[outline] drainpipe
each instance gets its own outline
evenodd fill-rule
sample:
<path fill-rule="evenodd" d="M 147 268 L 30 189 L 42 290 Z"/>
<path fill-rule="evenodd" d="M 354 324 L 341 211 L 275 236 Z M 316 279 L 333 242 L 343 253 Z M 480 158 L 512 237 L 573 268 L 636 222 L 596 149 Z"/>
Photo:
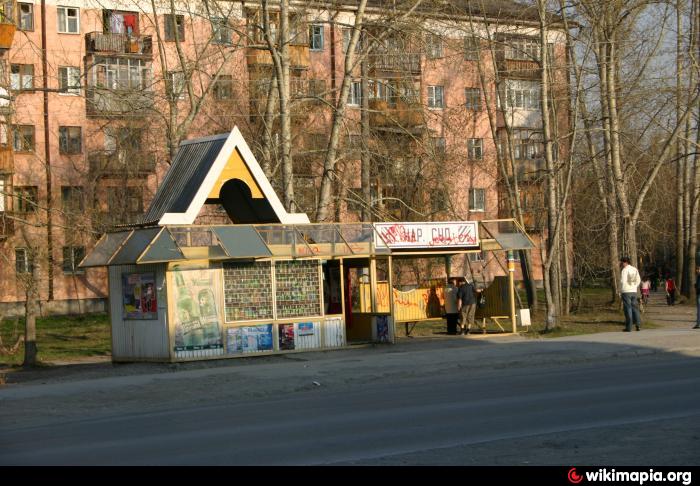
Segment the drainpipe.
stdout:
<path fill-rule="evenodd" d="M 48 301 L 54 300 L 53 274 L 53 262 L 52 207 L 52 192 L 49 127 L 48 73 L 46 27 L 46 5 L 45 0 L 41 0 L 41 24 L 42 46 L 42 66 L 43 88 L 43 107 L 45 166 L 46 170 L 47 212 L 47 241 L 48 263 Z"/>
<path fill-rule="evenodd" d="M 331 80 L 331 92 L 335 98 L 336 81 L 336 52 L 335 54 L 336 46 L 335 42 L 336 34 L 336 21 L 338 13 L 339 12 L 335 12 L 331 18 L 330 33 L 330 42 L 331 46 L 330 53 Z"/>

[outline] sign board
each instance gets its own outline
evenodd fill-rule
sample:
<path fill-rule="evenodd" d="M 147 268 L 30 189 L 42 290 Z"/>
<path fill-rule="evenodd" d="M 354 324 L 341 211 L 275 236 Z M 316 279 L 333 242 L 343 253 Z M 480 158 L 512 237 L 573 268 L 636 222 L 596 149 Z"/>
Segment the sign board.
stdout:
<path fill-rule="evenodd" d="M 411 222 L 375 223 L 375 228 L 378 234 L 376 245 L 380 247 L 388 247 L 394 249 L 423 249 L 459 247 L 475 247 L 479 245 L 478 234 L 478 222 Z"/>

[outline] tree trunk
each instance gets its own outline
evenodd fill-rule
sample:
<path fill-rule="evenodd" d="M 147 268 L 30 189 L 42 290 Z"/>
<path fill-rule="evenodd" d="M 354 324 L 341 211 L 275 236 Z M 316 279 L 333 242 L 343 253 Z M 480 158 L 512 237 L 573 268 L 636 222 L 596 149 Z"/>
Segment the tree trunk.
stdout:
<path fill-rule="evenodd" d="M 685 183 L 685 161 L 683 155 L 683 145 L 681 140 L 678 140 L 676 144 L 676 254 L 676 281 L 681 293 L 687 290 L 685 275 L 684 259 L 687 246 L 686 221 L 688 215 L 685 210 L 685 201 L 687 197 Z M 682 74 L 683 72 L 682 53 L 682 0 L 676 0 L 676 114 L 676 120 L 681 119 Z"/>
<path fill-rule="evenodd" d="M 546 171 L 547 213 L 547 230 L 546 259 L 543 263 L 545 279 L 545 290 L 547 302 L 547 318 L 545 330 L 549 331 L 558 326 L 559 309 L 558 304 L 560 299 L 558 266 L 559 252 L 558 220 L 560 207 L 558 193 L 556 167 L 553 159 L 551 122 L 550 117 L 550 76 L 547 43 L 548 35 L 545 0 L 538 0 L 537 4 L 539 13 L 540 33 L 541 90 L 540 105 L 541 109 Z"/>
<path fill-rule="evenodd" d="M 331 129 L 331 133 L 325 157 L 318 204 L 316 214 L 316 221 L 321 222 L 326 221 L 330 213 L 329 211 L 336 161 L 338 145 L 340 140 L 340 134 L 345 121 L 345 113 L 349 91 L 351 86 L 356 47 L 362 30 L 364 12 L 367 0 L 360 0 L 350 40 L 345 54 L 344 73 L 340 91 L 335 107 Z M 361 95 L 366 98 L 366 92 Z"/>
<path fill-rule="evenodd" d="M 36 327 L 37 305 L 36 277 L 37 270 L 34 269 L 26 288 L 25 295 L 25 341 L 24 345 L 25 351 L 24 356 L 23 367 L 28 368 L 35 366 L 37 363 L 37 354 L 38 350 L 36 340 Z"/>
<path fill-rule="evenodd" d="M 371 189 L 371 154 L 369 146 L 370 135 L 369 114 L 369 98 L 368 93 L 369 89 L 368 70 L 368 62 L 363 58 L 361 65 L 362 89 L 361 131 L 362 144 L 361 153 L 361 189 L 363 202 L 362 206 L 361 221 L 368 222 L 372 220 Z"/>

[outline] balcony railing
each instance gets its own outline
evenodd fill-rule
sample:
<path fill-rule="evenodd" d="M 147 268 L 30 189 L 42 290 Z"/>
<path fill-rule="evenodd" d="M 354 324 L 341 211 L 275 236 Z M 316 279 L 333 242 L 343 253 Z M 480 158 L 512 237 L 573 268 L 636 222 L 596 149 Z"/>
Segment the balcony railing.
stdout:
<path fill-rule="evenodd" d="M 86 51 L 89 53 L 122 54 L 126 54 L 146 56 L 152 56 L 152 37 L 126 34 L 119 34 L 96 32 L 86 33 Z"/>
<path fill-rule="evenodd" d="M 290 81 L 290 90 L 292 98 L 300 100 L 307 99 L 310 101 L 317 101 L 319 102 L 325 99 L 326 91 L 326 81 L 321 79 L 304 79 L 292 78 Z"/>
<path fill-rule="evenodd" d="M 117 150 L 113 152 L 98 151 L 88 152 L 88 160 L 91 172 L 94 176 L 103 177 L 113 176 L 122 177 L 136 177 L 151 174 L 155 172 L 156 161 L 155 154 L 149 152 L 129 150 Z"/>
<path fill-rule="evenodd" d="M 377 128 L 386 128 L 409 129 L 424 126 L 425 122 L 421 105 L 417 103 L 409 103 L 402 100 L 398 100 L 392 105 L 388 101 L 381 99 L 371 99 L 369 103 L 370 112 L 369 117 L 370 126 Z"/>
<path fill-rule="evenodd" d="M 11 48 L 16 30 L 16 25 L 13 20 L 16 18 L 17 4 L 14 0 L 6 0 L 4 1 L 0 1 L 0 50 L 6 50 Z"/>
<path fill-rule="evenodd" d="M 290 63 L 293 68 L 302 69 L 308 68 L 310 64 L 309 44 L 304 45 L 289 45 L 289 53 Z M 247 60 L 249 65 L 254 66 L 262 65 L 263 66 L 272 66 L 273 62 L 270 51 L 261 46 L 259 47 L 249 47 L 247 51 Z"/>
<path fill-rule="evenodd" d="M 88 87 L 86 101 L 86 111 L 88 116 L 101 117 L 143 117 L 148 115 L 154 104 L 154 92 L 146 90 L 124 90 L 110 89 L 95 87 Z"/>
<path fill-rule="evenodd" d="M 540 75 L 540 67 L 537 62 L 528 60 L 517 60 L 501 58 L 498 62 L 498 67 L 499 73 L 502 77 L 526 79 L 539 79 Z"/>
<path fill-rule="evenodd" d="M 385 71 L 398 72 L 408 74 L 421 74 L 421 58 L 419 53 L 411 53 L 375 52 L 368 55 L 370 69 Z"/>

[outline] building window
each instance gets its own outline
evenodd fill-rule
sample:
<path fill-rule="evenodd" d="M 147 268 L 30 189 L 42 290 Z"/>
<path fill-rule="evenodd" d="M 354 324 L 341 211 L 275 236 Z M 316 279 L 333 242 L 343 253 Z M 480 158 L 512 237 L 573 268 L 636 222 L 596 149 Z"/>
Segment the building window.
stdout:
<path fill-rule="evenodd" d="M 357 106 L 361 105 L 362 101 L 362 86 L 360 81 L 353 81 L 351 85 L 347 104 L 350 106 Z"/>
<path fill-rule="evenodd" d="M 432 192 L 430 200 L 431 204 L 431 209 L 433 213 L 436 213 L 448 210 L 449 205 L 446 191 L 442 188 L 438 188 L 433 192 Z"/>
<path fill-rule="evenodd" d="M 444 93 L 443 86 L 428 86 L 428 108 L 437 108 L 439 109 L 444 108 Z"/>
<path fill-rule="evenodd" d="M 444 137 L 431 137 L 431 142 L 433 151 L 436 156 L 440 157 L 445 155 L 446 151 L 446 142 Z"/>
<path fill-rule="evenodd" d="M 4 212 L 5 210 L 6 188 L 5 180 L 2 175 L 1 177 L 0 175 L 0 213 Z"/>
<path fill-rule="evenodd" d="M 310 50 L 323 50 L 324 46 L 324 29 L 323 25 L 309 25 L 309 34 Z"/>
<path fill-rule="evenodd" d="M 427 34 L 425 39 L 426 57 L 429 59 L 435 59 L 443 57 L 443 42 L 441 37 L 437 35 L 433 34 Z"/>
<path fill-rule="evenodd" d="M 33 152 L 35 145 L 35 134 L 33 125 L 16 125 L 13 130 L 13 148 L 15 152 Z"/>
<path fill-rule="evenodd" d="M 214 94 L 215 99 L 222 100 L 229 100 L 233 98 L 233 81 L 231 75 L 220 75 L 218 79 L 216 80 L 213 88 Z"/>
<path fill-rule="evenodd" d="M 81 127 L 73 127 L 61 126 L 59 129 L 59 150 L 61 154 L 70 154 L 68 155 L 79 154 L 82 152 L 82 136 Z"/>
<path fill-rule="evenodd" d="M 134 186 L 122 187 L 112 186 L 107 188 L 107 197 L 108 207 L 116 212 L 129 213 L 134 214 L 143 212 L 143 192 L 141 186 Z"/>
<path fill-rule="evenodd" d="M 177 41 L 183 42 L 185 39 L 185 23 L 183 15 L 178 15 L 166 14 L 164 17 L 165 28 L 164 29 L 164 41 Z M 177 40 L 176 37 L 176 30 L 177 32 Z"/>
<path fill-rule="evenodd" d="M 33 257 L 30 251 L 26 248 L 15 248 L 16 274 L 29 274 L 33 272 Z"/>
<path fill-rule="evenodd" d="M 510 80 L 506 82 L 506 91 L 505 95 L 506 107 L 510 109 L 540 110 L 540 83 L 536 81 L 514 80 Z"/>
<path fill-rule="evenodd" d="M 519 160 L 537 159 L 543 156 L 543 152 L 542 133 L 530 130 L 514 129 L 513 132 L 513 143 L 514 159 Z"/>
<path fill-rule="evenodd" d="M 510 39 L 506 41 L 505 50 L 505 58 L 511 60 L 516 60 L 539 61 L 540 55 L 540 50 L 539 43 L 536 39 L 520 38 L 516 38 L 514 39 Z"/>
<path fill-rule="evenodd" d="M 111 10 L 103 10 L 103 32 L 116 34 L 139 35 L 139 13 L 135 12 Z"/>
<path fill-rule="evenodd" d="M 232 45 L 232 30 L 229 24 L 227 19 L 223 18 L 211 18 L 212 32 L 212 42 L 215 44 Z"/>
<path fill-rule="evenodd" d="M 30 90 L 34 88 L 34 66 L 31 64 L 12 64 L 11 67 L 10 88 L 15 91 Z"/>
<path fill-rule="evenodd" d="M 85 247 L 81 246 L 69 246 L 67 247 L 63 247 L 63 260 L 62 269 L 64 274 L 80 274 L 85 273 L 83 269 L 78 268 L 78 266 L 85 256 Z"/>
<path fill-rule="evenodd" d="M 183 71 L 172 71 L 166 73 L 166 91 L 168 98 L 172 100 L 181 99 L 185 99 L 185 77 Z"/>
<path fill-rule="evenodd" d="M 29 3 L 18 3 L 18 29 L 25 31 L 34 31 L 34 19 L 33 4 Z"/>
<path fill-rule="evenodd" d="M 103 88 L 115 90 L 127 90 L 150 91 L 152 88 L 151 77 L 151 68 L 150 63 L 142 59 L 122 58 L 110 58 L 96 57 L 95 62 L 91 68 L 91 86 L 99 88 Z"/>
<path fill-rule="evenodd" d="M 61 186 L 62 210 L 66 213 L 75 213 L 84 211 L 83 186 Z"/>
<path fill-rule="evenodd" d="M 485 211 L 485 189 L 481 188 L 473 188 L 469 190 L 469 210 L 476 212 L 481 212 Z"/>
<path fill-rule="evenodd" d="M 59 33 L 80 34 L 80 12 L 79 8 L 71 7 L 57 6 L 58 30 Z"/>
<path fill-rule="evenodd" d="M 343 52 L 347 54 L 352 34 L 352 29 L 348 28 L 342 28 Z"/>
<path fill-rule="evenodd" d="M 16 186 L 14 192 L 15 205 L 14 206 L 16 211 L 20 213 L 27 213 L 36 212 L 38 201 L 38 186 Z"/>
<path fill-rule="evenodd" d="M 464 60 L 480 60 L 480 40 L 478 37 L 471 36 L 464 38 Z"/>
<path fill-rule="evenodd" d="M 481 111 L 481 92 L 480 88 L 465 88 L 465 105 L 467 110 L 476 111 Z"/>
<path fill-rule="evenodd" d="M 80 69 L 77 67 L 59 67 L 58 71 L 59 77 L 59 89 L 62 94 L 80 95 L 81 90 Z"/>
<path fill-rule="evenodd" d="M 483 160 L 483 139 L 479 138 L 473 138 L 467 140 L 468 158 L 471 160 Z"/>
<path fill-rule="evenodd" d="M 483 262 L 484 260 L 483 252 L 474 252 L 472 253 L 468 253 L 468 257 L 470 262 Z"/>

